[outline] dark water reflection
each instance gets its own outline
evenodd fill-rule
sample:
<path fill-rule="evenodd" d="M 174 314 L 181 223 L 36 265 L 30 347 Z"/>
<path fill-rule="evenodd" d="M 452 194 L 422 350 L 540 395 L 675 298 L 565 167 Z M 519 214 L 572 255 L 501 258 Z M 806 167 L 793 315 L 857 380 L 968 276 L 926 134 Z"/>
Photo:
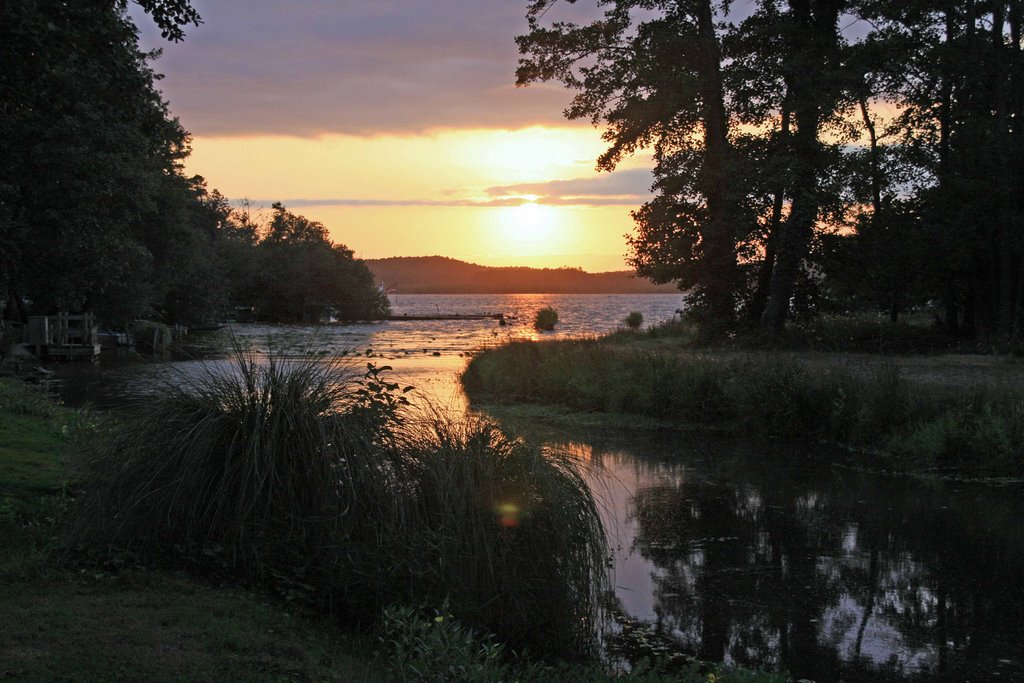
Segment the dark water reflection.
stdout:
<path fill-rule="evenodd" d="M 611 474 L 595 478 L 594 488 L 608 505 L 607 520 L 616 533 L 616 592 L 628 613 L 651 622 L 687 649 L 711 660 L 777 669 L 819 681 L 939 681 L 1024 680 L 1024 507 L 1020 488 L 997 488 L 894 478 L 828 466 L 791 447 L 742 446 L 702 436 L 666 434 L 642 438 L 595 438 L 569 445 Z"/>

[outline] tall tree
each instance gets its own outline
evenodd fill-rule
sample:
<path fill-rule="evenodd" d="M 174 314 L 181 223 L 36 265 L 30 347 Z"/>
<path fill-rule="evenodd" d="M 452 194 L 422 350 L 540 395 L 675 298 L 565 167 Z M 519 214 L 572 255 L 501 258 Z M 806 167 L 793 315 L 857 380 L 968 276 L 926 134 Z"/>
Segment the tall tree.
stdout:
<path fill-rule="evenodd" d="M 834 112 L 842 93 L 841 62 L 841 44 L 838 28 L 839 15 L 846 3 L 842 0 L 789 0 L 789 11 L 781 15 L 778 25 L 784 48 L 783 66 L 787 90 L 795 129 L 790 137 L 792 172 L 789 216 L 779 237 L 764 320 L 766 328 L 774 334 L 780 332 L 786 321 L 802 261 L 807 257 L 811 239 L 822 205 L 821 184 L 827 161 L 821 135 L 823 125 Z"/>
<path fill-rule="evenodd" d="M 535 0 L 528 7 L 529 32 L 517 39 L 522 56 L 516 77 L 520 85 L 555 79 L 578 91 L 566 113 L 570 119 L 589 118 L 595 125 L 603 123 L 609 148 L 598 160 L 598 169 L 610 171 L 626 156 L 646 147 L 654 148 L 657 198 L 634 213 L 638 231 L 630 239 L 633 264 L 639 273 L 657 282 L 677 281 L 681 288 L 695 288 L 693 302 L 698 302 L 710 327 L 719 331 L 730 328 L 735 316 L 737 279 L 736 232 L 739 215 L 738 194 L 732 183 L 734 162 L 721 66 L 721 47 L 715 24 L 715 5 L 709 0 L 609 0 L 602 19 L 586 24 L 559 21 L 544 27 L 541 22 L 557 0 Z"/>
<path fill-rule="evenodd" d="M 27 1 L 3 4 L 0 19 L 0 185 L 1 277 L 5 282 L 10 302 L 32 302 L 38 312 L 56 308 L 96 310 L 114 320 L 129 318 L 146 310 L 152 302 L 154 277 L 158 277 L 145 237 L 155 226 L 142 222 L 180 173 L 180 161 L 187 152 L 187 134 L 169 114 L 153 84 L 154 76 L 137 44 L 137 30 L 117 5 L 76 0 L 60 3 Z M 7 315 L 23 310 L 18 304 L 7 308 Z"/>
<path fill-rule="evenodd" d="M 1024 236 L 1020 190 L 1024 185 L 1020 159 L 1024 151 L 1020 130 L 1022 90 L 1020 21 L 1021 7 L 1019 0 L 919 0 L 903 3 L 865 3 L 878 30 L 907 42 L 904 77 L 892 84 L 889 92 L 899 98 L 904 110 L 897 122 L 906 147 L 917 152 L 918 167 L 927 179 L 914 194 L 922 203 L 932 233 L 929 240 L 936 246 L 933 266 L 943 284 L 937 295 L 944 300 L 947 329 L 986 339 L 1009 339 L 1020 333 L 1024 276 Z"/>

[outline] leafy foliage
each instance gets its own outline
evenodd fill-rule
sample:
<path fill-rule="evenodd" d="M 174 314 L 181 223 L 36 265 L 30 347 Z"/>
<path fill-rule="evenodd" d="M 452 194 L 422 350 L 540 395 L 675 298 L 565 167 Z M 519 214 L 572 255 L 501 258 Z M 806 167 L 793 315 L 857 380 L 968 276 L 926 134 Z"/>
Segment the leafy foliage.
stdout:
<path fill-rule="evenodd" d="M 1020 120 L 1024 114 L 1022 75 L 1024 9 L 1017 0 L 977 3 L 971 0 L 895 2 L 876 0 L 759 0 L 737 13 L 731 2 L 618 0 L 595 3 L 602 16 L 588 24 L 548 20 L 551 0 L 528 2 L 529 32 L 517 39 L 521 53 L 518 83 L 558 80 L 577 92 L 565 115 L 603 125 L 608 148 L 596 162 L 607 171 L 641 148 L 654 151 L 654 198 L 635 211 L 629 261 L 641 276 L 688 290 L 691 315 L 719 337 L 737 322 L 737 312 L 778 338 L 786 320 L 823 311 L 884 310 L 894 320 L 915 306 L 932 304 L 951 334 L 1006 344 L 1019 343 L 1024 327 L 1024 224 L 1019 190 L 1024 172 Z"/>
<path fill-rule="evenodd" d="M 550 331 L 554 329 L 558 321 L 558 314 L 556 310 L 550 307 L 543 307 L 537 311 L 534 320 L 534 328 L 540 331 Z"/>
<path fill-rule="evenodd" d="M 157 562 L 180 564 L 269 585 L 288 599 L 305 601 L 355 620 L 369 621 L 386 605 L 426 599 L 437 605 L 446 598 L 467 624 L 493 632 L 505 642 L 541 653 L 588 653 L 595 643 L 599 593 L 604 587 L 604 535 L 593 501 L 570 456 L 546 452 L 506 436 L 493 424 L 475 421 L 454 423 L 438 416 L 408 417 L 403 389 L 381 377 L 386 370 L 369 365 L 363 377 L 333 362 L 256 357 L 239 351 L 233 369 L 192 380 L 172 379 L 157 398 L 138 408 L 130 423 L 97 458 L 65 537 L 70 551 L 104 563 Z"/>
<path fill-rule="evenodd" d="M 380 318 L 389 311 L 387 296 L 376 288 L 373 275 L 363 262 L 355 259 L 352 251 L 343 245 L 331 242 L 323 225 L 287 211 L 281 203 L 275 203 L 273 216 L 263 231 L 263 238 L 253 245 L 251 255 L 255 260 L 255 280 L 251 290 L 258 317 L 275 322 L 318 322 L 328 315 L 347 320 Z"/>
<path fill-rule="evenodd" d="M 387 311 L 386 299 L 375 288 L 371 274 L 349 249 L 331 242 L 323 226 L 278 209 L 259 252 L 253 226 L 237 219 L 227 200 L 198 177 L 185 177 L 182 164 L 189 153 L 189 135 L 171 114 L 155 85 L 158 76 L 149 64 L 153 55 L 139 50 L 137 29 L 125 13 L 126 2 L 97 3 L 80 0 L 58 3 L 31 1 L 0 5 L 0 251 L 0 285 L 5 317 L 16 318 L 62 310 L 95 312 L 104 324 L 123 327 L 140 315 L 185 325 L 226 316 L 229 306 L 262 304 L 267 319 L 318 320 L 329 308 L 342 318 L 378 318 Z M 152 16 L 166 38 L 180 41 L 186 24 L 198 24 L 201 18 L 187 0 L 140 0 L 139 5 Z"/>

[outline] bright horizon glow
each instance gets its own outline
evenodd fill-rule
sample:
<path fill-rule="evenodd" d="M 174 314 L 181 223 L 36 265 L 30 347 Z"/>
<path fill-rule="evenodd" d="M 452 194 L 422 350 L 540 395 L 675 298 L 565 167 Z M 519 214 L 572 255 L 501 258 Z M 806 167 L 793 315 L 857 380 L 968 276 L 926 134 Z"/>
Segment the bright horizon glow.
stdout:
<path fill-rule="evenodd" d="M 536 126 L 517 130 L 468 129 L 439 131 L 423 135 L 329 136 L 306 138 L 281 136 L 195 137 L 186 171 L 202 175 L 232 201 L 251 199 L 267 213 L 272 202 L 281 200 L 288 209 L 325 224 L 333 240 L 346 244 L 361 258 L 442 255 L 485 265 L 525 265 L 539 267 L 580 267 L 587 271 L 624 270 L 625 234 L 633 228 L 629 213 L 643 202 L 635 197 L 610 202 L 544 197 L 531 187 L 556 181 L 601 180 L 609 177 L 594 170 L 594 160 L 606 148 L 598 130 L 575 126 L 552 127 Z M 644 168 L 650 161 L 643 157 L 625 164 L 623 168 Z M 529 192 L 500 188 L 531 184 Z"/>
<path fill-rule="evenodd" d="M 534 249 L 550 247 L 558 232 L 558 208 L 539 205 L 533 202 L 527 202 L 518 206 L 497 209 L 498 214 L 497 223 L 501 232 L 496 238 L 499 243 L 495 247 L 499 249 L 505 245 L 515 245 L 521 248 Z"/>

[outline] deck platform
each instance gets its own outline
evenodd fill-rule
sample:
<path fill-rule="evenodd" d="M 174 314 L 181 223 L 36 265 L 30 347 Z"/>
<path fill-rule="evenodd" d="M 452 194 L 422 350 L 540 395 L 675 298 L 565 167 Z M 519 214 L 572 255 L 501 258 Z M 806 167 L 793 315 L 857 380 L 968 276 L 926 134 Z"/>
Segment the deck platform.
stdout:
<path fill-rule="evenodd" d="M 100 356 L 101 347 L 97 335 L 93 316 L 88 313 L 77 315 L 61 313 L 51 316 L 33 316 L 29 318 L 26 333 L 25 343 L 33 351 L 37 358 L 43 358 L 61 360 L 96 359 Z"/>

